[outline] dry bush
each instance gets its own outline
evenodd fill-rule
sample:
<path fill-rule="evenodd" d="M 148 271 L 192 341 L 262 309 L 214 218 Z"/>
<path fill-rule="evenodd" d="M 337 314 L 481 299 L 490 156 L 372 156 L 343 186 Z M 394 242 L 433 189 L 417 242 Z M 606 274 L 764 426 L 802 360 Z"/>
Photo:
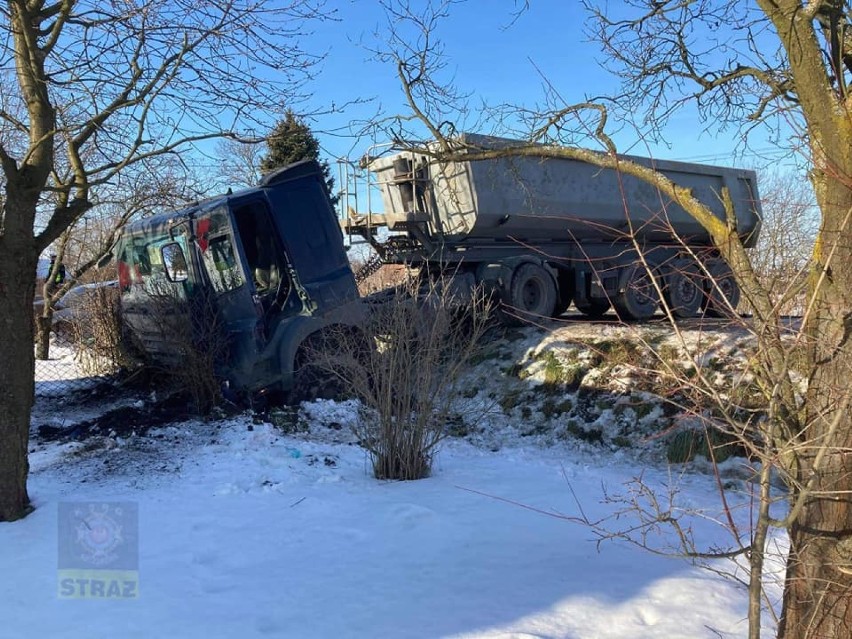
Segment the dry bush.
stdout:
<path fill-rule="evenodd" d="M 318 353 L 315 361 L 361 399 L 364 408 L 355 432 L 371 456 L 374 474 L 377 478 L 407 480 L 423 478 L 430 474 L 434 455 L 439 444 L 447 435 L 446 423 L 454 401 L 461 395 L 460 378 L 465 366 L 479 353 L 491 311 L 491 303 L 478 291 L 463 297 L 455 293 L 451 281 L 437 281 L 420 286 L 417 280 L 411 278 L 387 294 L 383 301 L 375 304 L 369 320 L 361 332 L 342 332 L 333 337 L 334 347 Z"/>
<path fill-rule="evenodd" d="M 69 312 L 69 317 L 55 319 L 54 327 L 58 338 L 68 340 L 73 346 L 78 367 L 82 373 L 88 376 L 96 376 L 113 374 L 128 366 L 131 360 L 122 336 L 122 326 L 119 300 L 120 294 L 116 287 L 108 286 L 99 286 L 86 291 L 80 295 L 79 301 Z"/>
<path fill-rule="evenodd" d="M 155 345 L 146 350 L 136 347 L 141 354 L 143 365 L 173 389 L 187 393 L 191 398 L 195 410 L 202 415 L 208 414 L 222 402 L 222 386 L 221 365 L 227 360 L 228 348 L 227 338 L 219 312 L 210 296 L 200 293 L 188 299 L 177 298 L 170 294 L 150 295 L 147 299 L 146 329 L 145 342 Z M 136 344 L 142 341 L 141 336 L 131 329 L 126 331 L 128 340 Z"/>

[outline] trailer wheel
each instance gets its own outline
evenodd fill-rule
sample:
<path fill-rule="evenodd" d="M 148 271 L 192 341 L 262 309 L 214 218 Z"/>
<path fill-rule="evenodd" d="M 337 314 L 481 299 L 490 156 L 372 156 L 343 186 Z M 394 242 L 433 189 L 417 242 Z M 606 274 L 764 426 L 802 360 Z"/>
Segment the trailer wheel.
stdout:
<path fill-rule="evenodd" d="M 526 262 L 517 267 L 513 274 L 508 299 L 504 304 L 510 308 L 504 310 L 504 315 L 513 315 L 524 321 L 538 320 L 551 317 L 556 306 L 557 300 L 557 291 L 554 279 L 546 269 L 537 264 Z"/>
<path fill-rule="evenodd" d="M 665 278 L 664 298 L 673 315 L 678 318 L 687 318 L 694 317 L 701 307 L 704 300 L 704 296 L 700 281 L 698 268 L 690 260 L 678 260 L 672 264 Z"/>
<path fill-rule="evenodd" d="M 705 284 L 705 308 L 707 316 L 718 317 L 730 317 L 735 314 L 740 300 L 740 289 L 728 264 L 721 259 L 715 258 L 707 261 L 707 270 L 710 276 L 709 280 Z"/>
<path fill-rule="evenodd" d="M 574 304 L 575 308 L 584 315 L 592 319 L 599 319 L 610 309 L 611 305 L 608 300 L 602 300 L 594 299 L 583 301 L 579 301 L 575 299 Z"/>
<path fill-rule="evenodd" d="M 613 304 L 621 320 L 646 320 L 652 317 L 658 306 L 658 297 L 652 278 L 644 264 L 635 264 L 624 269 L 620 278 L 619 292 L 613 300 Z"/>

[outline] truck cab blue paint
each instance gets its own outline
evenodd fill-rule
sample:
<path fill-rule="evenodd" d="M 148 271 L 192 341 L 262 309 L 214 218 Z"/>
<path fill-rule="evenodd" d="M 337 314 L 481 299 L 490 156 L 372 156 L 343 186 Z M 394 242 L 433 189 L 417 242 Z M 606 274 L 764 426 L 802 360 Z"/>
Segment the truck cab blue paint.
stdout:
<path fill-rule="evenodd" d="M 177 212 L 152 217 L 127 226 L 113 251 L 118 263 L 122 308 L 127 327 L 133 332 L 146 355 L 156 361 L 176 363 L 173 335 L 154 311 L 158 300 L 189 302 L 181 307 L 188 316 L 204 305 L 214 312 L 228 342 L 228 354 L 219 371 L 234 389 L 252 392 L 274 386 L 285 390 L 292 384 L 294 355 L 307 337 L 333 324 L 355 325 L 365 317 L 355 282 L 346 254 L 342 235 L 327 194 L 319 165 L 311 160 L 288 166 L 269 175 L 257 187 L 203 201 Z M 187 276 L 184 282 L 172 281 L 162 263 L 162 246 L 175 243 L 186 252 Z M 199 318 L 185 317 L 191 323 Z"/>

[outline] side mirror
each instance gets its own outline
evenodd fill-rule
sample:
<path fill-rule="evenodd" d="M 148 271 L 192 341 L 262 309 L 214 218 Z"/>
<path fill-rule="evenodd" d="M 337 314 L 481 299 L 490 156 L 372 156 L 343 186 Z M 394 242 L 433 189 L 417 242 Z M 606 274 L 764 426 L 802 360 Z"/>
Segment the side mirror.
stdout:
<path fill-rule="evenodd" d="M 178 283 L 188 279 L 188 268 L 185 256 L 181 247 L 178 243 L 173 242 L 162 246 L 161 251 L 162 259 L 168 279 L 172 282 Z"/>

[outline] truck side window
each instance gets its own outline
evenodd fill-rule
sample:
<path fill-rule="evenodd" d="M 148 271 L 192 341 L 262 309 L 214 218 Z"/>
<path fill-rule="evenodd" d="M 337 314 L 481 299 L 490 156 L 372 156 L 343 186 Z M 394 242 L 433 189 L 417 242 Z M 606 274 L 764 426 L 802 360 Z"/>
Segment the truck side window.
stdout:
<path fill-rule="evenodd" d="M 214 290 L 218 293 L 222 293 L 236 289 L 243 285 L 244 279 L 235 255 L 234 247 L 228 235 L 221 235 L 209 239 L 209 247 L 203 254 L 203 261 Z"/>
<path fill-rule="evenodd" d="M 119 271 L 121 290 L 132 295 L 142 294 L 150 296 L 163 296 L 185 298 L 190 274 L 185 258 L 186 252 L 186 241 L 181 235 L 172 240 L 168 235 L 154 238 L 144 237 L 133 238 L 129 244 L 124 247 L 120 255 Z M 166 266 L 163 261 L 163 247 L 171 244 L 180 255 L 182 262 L 180 266 L 183 278 L 179 280 L 171 280 L 166 271 Z"/>

